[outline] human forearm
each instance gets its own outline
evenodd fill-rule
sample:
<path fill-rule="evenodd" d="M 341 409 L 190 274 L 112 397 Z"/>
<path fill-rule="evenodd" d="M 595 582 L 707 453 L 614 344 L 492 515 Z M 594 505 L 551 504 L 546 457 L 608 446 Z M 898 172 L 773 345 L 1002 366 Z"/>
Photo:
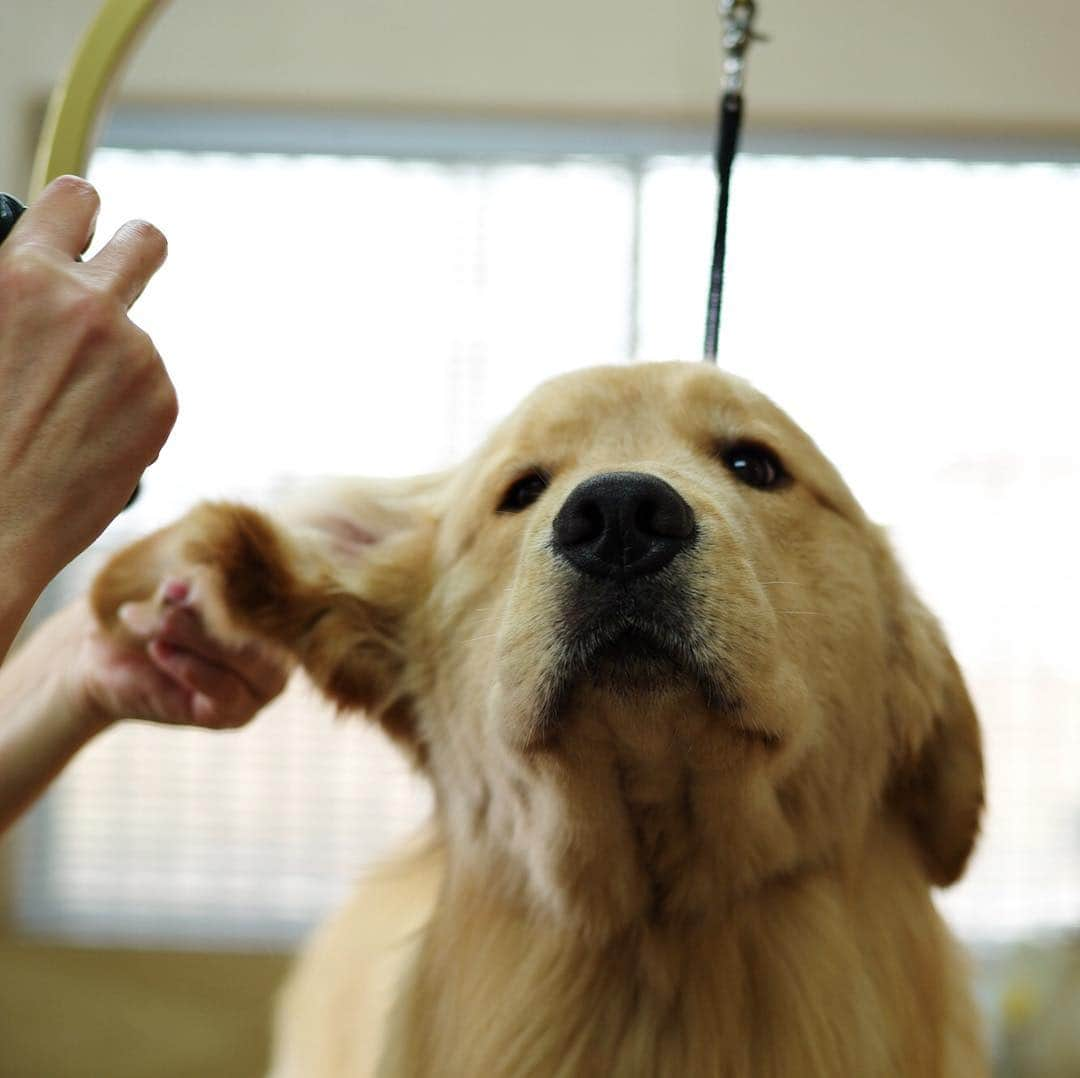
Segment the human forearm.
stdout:
<path fill-rule="evenodd" d="M 70 760 L 109 721 L 80 701 L 69 680 L 74 654 L 79 650 L 85 615 L 74 606 L 55 616 L 0 668 L 0 833 L 15 820 L 40 794 Z"/>
<path fill-rule="evenodd" d="M 288 668 L 279 657 L 252 643 L 236 649 L 206 635 L 197 603 L 187 584 L 165 580 L 158 595 L 125 610 L 126 639 L 118 640 L 98 624 L 86 599 L 79 599 L 49 619 L 0 667 L 0 832 L 15 820 L 87 742 L 118 719 L 134 718 L 172 724 L 227 730 L 244 724 L 284 687 Z"/>

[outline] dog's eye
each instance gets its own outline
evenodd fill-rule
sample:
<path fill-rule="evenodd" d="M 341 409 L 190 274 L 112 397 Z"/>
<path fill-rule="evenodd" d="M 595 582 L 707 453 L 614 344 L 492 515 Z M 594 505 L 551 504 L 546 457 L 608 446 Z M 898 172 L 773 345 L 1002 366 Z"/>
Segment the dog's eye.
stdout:
<path fill-rule="evenodd" d="M 526 509 L 538 500 L 546 489 L 549 483 L 549 476 L 541 470 L 533 470 L 516 481 L 509 487 L 497 508 L 497 512 L 504 513 L 515 513 Z"/>
<path fill-rule="evenodd" d="M 742 482 L 757 489 L 767 490 L 775 488 L 788 478 L 778 457 L 769 448 L 753 443 L 738 443 L 725 451 L 722 458 L 724 463 L 734 476 Z"/>

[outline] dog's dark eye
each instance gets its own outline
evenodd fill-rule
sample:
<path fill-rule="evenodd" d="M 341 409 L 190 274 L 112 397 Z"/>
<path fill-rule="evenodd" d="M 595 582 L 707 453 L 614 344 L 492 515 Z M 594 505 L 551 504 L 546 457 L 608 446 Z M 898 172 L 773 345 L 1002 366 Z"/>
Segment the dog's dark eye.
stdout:
<path fill-rule="evenodd" d="M 508 488 L 497 509 L 501 513 L 515 513 L 526 509 L 539 499 L 549 484 L 549 476 L 541 470 L 533 470 L 516 481 Z"/>
<path fill-rule="evenodd" d="M 775 488 L 788 477 L 775 453 L 763 446 L 752 443 L 738 443 L 725 451 L 722 458 L 724 463 L 734 476 L 742 482 L 757 489 L 767 490 Z"/>

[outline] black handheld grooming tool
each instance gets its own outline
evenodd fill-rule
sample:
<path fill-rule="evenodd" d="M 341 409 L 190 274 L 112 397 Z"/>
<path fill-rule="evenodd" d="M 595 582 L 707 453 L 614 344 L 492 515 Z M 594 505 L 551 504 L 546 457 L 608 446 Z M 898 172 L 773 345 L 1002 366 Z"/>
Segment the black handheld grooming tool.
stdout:
<path fill-rule="evenodd" d="M 15 197 L 5 193 L 0 193 L 0 244 L 4 241 L 13 228 L 17 220 L 25 210 L 25 206 Z"/>

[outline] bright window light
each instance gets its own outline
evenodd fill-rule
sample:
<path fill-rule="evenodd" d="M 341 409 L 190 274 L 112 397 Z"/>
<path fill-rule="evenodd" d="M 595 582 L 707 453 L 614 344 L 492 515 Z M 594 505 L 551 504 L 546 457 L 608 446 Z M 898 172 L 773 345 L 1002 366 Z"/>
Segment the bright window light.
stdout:
<path fill-rule="evenodd" d="M 1075 923 L 1080 901 L 1080 666 L 1072 624 L 1080 602 L 1078 484 L 1076 302 L 1080 166 L 745 154 L 736 167 L 720 360 L 783 404 L 835 460 L 872 516 L 887 524 L 927 602 L 942 616 L 977 699 L 986 734 L 990 800 L 983 841 L 967 879 L 939 899 L 952 924 L 970 940 L 1000 940 Z M 670 157 L 452 163 L 415 159 L 106 150 L 96 155 L 92 176 L 106 197 L 98 237 L 136 213 L 160 224 L 170 237 L 170 262 L 135 310 L 166 358 L 181 396 L 182 419 L 134 506 L 101 541 L 106 550 L 167 521 L 203 496 L 264 494 L 290 475 L 412 473 L 457 459 L 540 379 L 594 362 L 699 356 L 714 192 L 708 160 Z M 226 736 L 127 723 L 84 751 L 31 820 L 20 912 L 29 928 L 83 938 L 147 941 L 290 940 L 342 898 L 352 879 L 424 817 L 427 794 L 387 747 L 358 720 L 335 722 L 301 684 L 248 729 Z"/>

